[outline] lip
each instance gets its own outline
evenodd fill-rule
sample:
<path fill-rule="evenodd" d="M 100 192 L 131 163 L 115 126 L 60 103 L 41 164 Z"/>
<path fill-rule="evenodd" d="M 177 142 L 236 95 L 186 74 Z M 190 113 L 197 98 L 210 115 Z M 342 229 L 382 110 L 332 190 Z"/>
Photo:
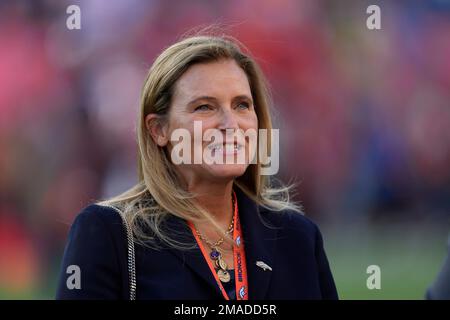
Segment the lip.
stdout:
<path fill-rule="evenodd" d="M 223 153 L 225 155 L 231 155 L 236 154 L 241 151 L 244 147 L 244 145 L 236 143 L 215 143 L 207 146 L 207 148 L 213 152 L 213 155 L 217 152 Z"/>

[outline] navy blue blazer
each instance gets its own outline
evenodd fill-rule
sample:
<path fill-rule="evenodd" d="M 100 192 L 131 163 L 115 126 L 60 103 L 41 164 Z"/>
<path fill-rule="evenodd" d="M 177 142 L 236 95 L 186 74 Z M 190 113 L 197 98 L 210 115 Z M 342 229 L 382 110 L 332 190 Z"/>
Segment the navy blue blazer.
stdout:
<path fill-rule="evenodd" d="M 287 210 L 281 213 L 268 210 L 257 205 L 236 187 L 237 197 L 245 247 L 249 288 L 248 295 L 250 300 L 273 299 L 338 299 L 334 282 L 324 250 L 320 231 L 317 226 L 306 217 Z M 126 235 L 120 215 L 113 209 L 93 204 L 85 208 L 76 218 L 71 228 L 64 254 L 56 299 L 129 299 L 129 285 L 127 265 L 127 244 Z M 215 280 L 199 248 L 182 251 L 165 246 L 161 251 L 138 245 L 135 247 L 136 257 L 137 299 L 223 299 Z M 165 221 L 171 229 L 178 231 L 172 236 L 181 241 L 196 242 L 185 220 L 172 216 Z M 80 289 L 67 289 L 66 280 L 72 273 L 65 273 L 70 265 L 77 265 L 80 269 Z M 272 270 L 264 270 L 256 265 L 256 261 L 264 261 Z"/>

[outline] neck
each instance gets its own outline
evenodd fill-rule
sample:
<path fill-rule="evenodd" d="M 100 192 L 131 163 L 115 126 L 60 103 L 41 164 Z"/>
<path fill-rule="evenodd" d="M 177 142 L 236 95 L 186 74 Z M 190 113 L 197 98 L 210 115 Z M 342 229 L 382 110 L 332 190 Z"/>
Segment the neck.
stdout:
<path fill-rule="evenodd" d="M 223 228 L 225 230 L 227 229 L 232 218 L 233 211 L 232 204 L 232 192 L 233 180 L 225 183 L 209 184 L 201 184 L 193 186 L 190 186 L 189 191 L 193 192 L 199 196 L 195 197 L 198 204 L 208 211 Z"/>

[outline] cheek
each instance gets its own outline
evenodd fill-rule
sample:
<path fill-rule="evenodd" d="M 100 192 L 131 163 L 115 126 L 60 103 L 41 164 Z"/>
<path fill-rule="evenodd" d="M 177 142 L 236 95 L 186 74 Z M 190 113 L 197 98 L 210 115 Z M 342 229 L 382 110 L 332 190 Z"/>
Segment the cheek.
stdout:
<path fill-rule="evenodd" d="M 169 120 L 169 128 L 171 132 L 179 128 L 185 128 L 189 130 L 188 126 L 187 128 L 186 125 L 186 124 L 182 116 L 177 116 L 179 115 L 175 114 L 171 116 Z"/>
<path fill-rule="evenodd" d="M 169 134 L 169 139 L 175 134 L 173 133 L 178 133 L 181 129 L 183 130 L 183 134 L 186 134 L 187 131 L 192 138 L 194 134 L 194 123 L 193 121 L 189 121 L 189 120 L 186 116 L 184 117 L 174 117 L 170 119 L 169 124 L 168 130 Z"/>
<path fill-rule="evenodd" d="M 246 117 L 242 123 L 241 128 L 245 130 L 248 129 L 253 129 L 257 130 L 258 128 L 258 119 L 256 113 L 253 112 L 253 114 Z"/>

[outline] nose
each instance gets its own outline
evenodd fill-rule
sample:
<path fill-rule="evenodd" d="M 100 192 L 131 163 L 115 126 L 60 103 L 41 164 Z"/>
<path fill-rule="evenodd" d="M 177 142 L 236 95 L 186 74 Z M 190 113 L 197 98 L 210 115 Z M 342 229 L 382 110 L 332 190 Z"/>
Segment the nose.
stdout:
<path fill-rule="evenodd" d="M 232 110 L 227 109 L 222 111 L 218 129 L 222 130 L 231 129 L 239 129 L 238 121 L 237 120 L 237 116 L 233 114 Z"/>

